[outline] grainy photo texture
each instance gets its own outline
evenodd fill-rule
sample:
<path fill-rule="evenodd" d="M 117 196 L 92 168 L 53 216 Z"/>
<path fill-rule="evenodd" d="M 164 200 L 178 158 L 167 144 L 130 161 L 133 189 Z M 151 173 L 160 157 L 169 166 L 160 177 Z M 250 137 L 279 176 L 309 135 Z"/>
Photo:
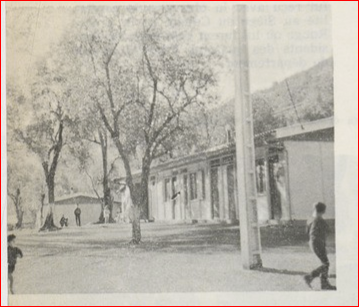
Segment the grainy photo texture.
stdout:
<path fill-rule="evenodd" d="M 215 5 L 157 5 L 65 6 L 54 7 L 39 1 L 36 7 L 7 7 L 7 77 L 8 229 L 8 283 L 10 296 L 22 294 L 91 294 L 286 291 L 336 291 L 336 275 L 334 168 L 334 105 L 331 6 L 327 4 Z"/>

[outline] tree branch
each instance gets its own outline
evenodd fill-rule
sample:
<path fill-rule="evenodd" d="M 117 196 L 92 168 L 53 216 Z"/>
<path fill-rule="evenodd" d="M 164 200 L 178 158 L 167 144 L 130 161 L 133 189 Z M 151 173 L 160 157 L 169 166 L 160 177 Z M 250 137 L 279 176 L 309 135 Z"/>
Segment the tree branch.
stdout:
<path fill-rule="evenodd" d="M 45 162 L 42 162 L 42 166 L 45 173 L 46 181 L 48 180 L 49 172 L 49 166 L 47 161 L 43 161 Z"/>
<path fill-rule="evenodd" d="M 82 139 L 91 143 L 98 144 L 96 145 L 101 145 L 101 143 L 97 140 L 95 139 L 97 138 L 92 139 L 84 137 L 82 137 Z"/>
<path fill-rule="evenodd" d="M 177 126 L 174 128 L 157 141 L 156 142 L 151 154 L 153 158 L 157 156 L 157 154 L 156 152 L 158 148 L 160 145 L 164 146 L 163 143 L 166 140 L 178 131 L 183 131 L 183 129 L 181 127 Z"/>
<path fill-rule="evenodd" d="M 123 104 L 115 114 L 115 119 L 117 123 L 119 117 L 126 107 L 132 103 L 133 101 L 131 100 Z"/>
<path fill-rule="evenodd" d="M 164 7 L 162 7 L 162 11 L 156 15 L 152 22 L 146 30 L 146 33 L 148 33 L 156 22 L 159 20 L 166 11 Z"/>
<path fill-rule="evenodd" d="M 63 145 L 63 130 L 64 128 L 62 120 L 60 123 L 59 130 L 59 134 L 58 141 L 55 147 L 55 152 L 53 160 L 51 164 L 50 170 L 50 174 L 54 174 L 56 170 L 58 162 Z"/>
<path fill-rule="evenodd" d="M 153 69 L 152 67 L 148 56 L 147 49 L 146 45 L 144 43 L 143 47 L 143 51 L 146 62 L 147 67 L 152 80 L 154 81 L 158 79 L 157 78 L 154 74 Z"/>
<path fill-rule="evenodd" d="M 100 201 L 102 200 L 101 196 L 99 194 L 96 189 L 95 184 L 92 177 L 85 168 L 84 170 L 86 174 L 89 178 L 91 182 L 92 188 L 96 195 Z"/>
<path fill-rule="evenodd" d="M 165 98 L 168 103 L 169 106 L 173 114 L 174 112 L 175 114 L 174 108 L 173 110 L 173 105 L 172 105 L 171 100 L 163 91 L 159 90 L 158 90 L 158 92 L 161 96 Z M 178 96 L 177 94 L 176 96 Z"/>
<path fill-rule="evenodd" d="M 51 153 L 55 150 L 56 146 L 57 145 L 54 145 L 49 149 L 48 154 L 48 159 L 50 159 Z M 55 143 L 55 140 L 54 141 Z"/>
<path fill-rule="evenodd" d="M 95 60 L 93 52 L 93 47 L 91 43 L 90 42 L 88 32 L 87 35 L 88 44 L 90 48 L 90 55 L 93 68 L 95 76 L 96 76 L 98 80 L 99 79 L 97 73 L 96 65 L 95 64 Z"/>
<path fill-rule="evenodd" d="M 108 83 L 106 88 L 105 88 L 110 104 L 111 110 L 113 113 L 113 115 L 115 111 L 115 107 L 114 103 L 112 90 L 111 79 L 109 67 L 109 64 L 106 64 L 105 70 L 106 72 L 107 83 Z"/>
<path fill-rule="evenodd" d="M 120 42 L 120 38 L 115 44 L 114 48 L 111 50 L 107 60 L 106 59 L 105 64 L 107 67 L 110 63 L 117 48 Z"/>
<path fill-rule="evenodd" d="M 190 99 L 176 112 L 168 116 L 167 118 L 157 131 L 154 134 L 152 138 L 151 143 L 155 142 L 162 132 L 167 126 L 170 122 L 186 109 L 193 101 L 193 99 Z"/>
<path fill-rule="evenodd" d="M 99 103 L 97 103 L 99 111 L 100 111 L 101 115 L 101 117 L 108 131 L 109 131 L 111 135 L 114 135 L 115 133 L 114 129 L 110 125 L 105 113 L 104 112 L 103 108 L 101 107 Z"/>
<path fill-rule="evenodd" d="M 120 159 L 120 157 L 116 157 L 116 159 L 114 159 L 114 160 L 111 164 L 110 170 L 108 172 L 107 176 L 108 178 L 115 169 L 115 165 L 116 161 Z"/>
<path fill-rule="evenodd" d="M 154 74 L 152 66 L 150 60 L 148 56 L 146 45 L 143 46 L 143 51 L 149 73 L 151 78 L 153 82 L 153 91 L 152 100 L 149 113 L 149 117 L 147 123 L 148 128 L 150 129 L 152 125 L 154 116 L 154 112 L 156 104 L 157 98 L 158 79 L 157 78 Z M 146 131 L 147 135 L 149 131 Z"/>

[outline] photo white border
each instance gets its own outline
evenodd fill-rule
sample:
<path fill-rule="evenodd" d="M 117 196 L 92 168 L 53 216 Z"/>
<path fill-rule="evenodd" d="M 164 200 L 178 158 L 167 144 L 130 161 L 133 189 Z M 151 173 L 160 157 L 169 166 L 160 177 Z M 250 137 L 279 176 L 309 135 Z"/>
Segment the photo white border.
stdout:
<path fill-rule="evenodd" d="M 278 306 L 282 305 L 293 306 L 357 306 L 358 300 L 358 219 L 357 167 L 358 113 L 358 57 L 358 1 L 352 1 L 342 2 L 338 1 L 320 2 L 316 3 L 332 3 L 335 86 L 335 144 L 336 158 L 340 155 L 344 164 L 336 162 L 336 172 L 340 169 L 345 168 L 344 183 L 336 183 L 336 207 L 337 239 L 336 243 L 337 275 L 338 292 L 264 292 L 220 293 L 153 294 L 89 295 L 54 295 L 12 296 L 10 305 L 23 306 L 43 306 L 47 305 L 68 306 L 78 306 L 82 305 L 93 306 L 121 306 L 130 305 L 149 306 L 180 305 L 184 306 L 195 305 L 215 305 Z M 2 46 L 1 53 L 2 70 L 1 131 L 2 186 L 1 203 L 3 215 L 6 205 L 6 157 L 5 87 L 5 25 L 5 2 L 1 1 L 1 42 Z M 6 245 L 6 223 L 2 218 L 2 247 L 1 302 L 2 306 L 7 306 Z M 186 1 L 179 4 L 231 5 L 235 2 L 197 2 Z M 38 5 L 37 1 L 5 1 L 8 5 Z M 65 3 L 72 5 L 95 4 L 91 1 L 73 1 Z M 289 2 L 273 1 L 267 2 L 257 1 L 263 5 L 288 4 Z M 290 1 L 290 4 L 312 4 L 312 1 Z M 64 2 L 54 1 L 53 3 L 46 1 L 44 5 L 52 4 L 63 6 Z M 100 5 L 114 5 L 114 2 L 104 1 Z M 164 2 L 151 2 L 151 4 L 164 4 Z M 132 6 L 135 2 L 127 2 Z M 148 1 L 142 3 L 149 5 Z"/>

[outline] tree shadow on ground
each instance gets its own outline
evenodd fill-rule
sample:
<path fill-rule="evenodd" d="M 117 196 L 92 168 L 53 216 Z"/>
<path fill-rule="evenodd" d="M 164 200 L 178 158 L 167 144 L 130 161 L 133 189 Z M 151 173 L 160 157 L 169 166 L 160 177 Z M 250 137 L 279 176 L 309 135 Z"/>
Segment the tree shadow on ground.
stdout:
<path fill-rule="evenodd" d="M 71 254 L 75 254 L 79 252 L 89 255 L 93 252 L 102 253 L 102 251 L 106 253 L 111 250 L 110 255 L 117 250 L 130 250 L 134 253 L 149 252 L 172 253 L 205 254 L 238 253 L 240 250 L 240 230 L 238 225 L 225 225 L 221 224 L 207 225 L 196 224 L 198 225 L 174 225 L 166 226 L 160 225 L 143 230 L 143 239 L 141 244 L 133 246 L 129 242 L 131 238 L 123 235 L 117 236 L 110 232 L 107 237 L 105 232 L 101 237 L 96 231 L 94 236 L 79 233 L 58 237 L 52 235 L 46 237 L 50 242 L 43 242 L 42 247 L 50 248 L 61 253 Z M 261 239 L 263 248 L 286 248 L 287 252 L 296 253 L 299 248 L 302 252 L 303 247 L 307 244 L 307 240 L 304 228 L 292 227 L 270 227 L 261 227 Z M 33 241 L 26 241 L 24 245 L 34 245 Z M 308 247 L 304 252 L 310 252 Z M 118 231 L 117 228 L 112 231 Z"/>
<path fill-rule="evenodd" d="M 240 251 L 240 231 L 238 226 L 228 225 L 197 225 L 194 227 L 189 228 L 174 226 L 171 233 L 160 233 L 162 232 L 147 234 L 145 231 L 142 243 L 134 247 L 138 252 L 142 251 L 188 253 L 217 254 L 223 252 L 236 252 Z M 266 227 L 261 229 L 262 245 L 264 248 L 287 247 L 301 247 L 306 242 L 305 233 L 300 230 L 292 228 Z M 128 242 L 113 240 L 93 240 L 88 244 L 92 244 L 93 248 L 97 248 L 102 249 L 110 246 L 120 248 L 129 248 Z"/>

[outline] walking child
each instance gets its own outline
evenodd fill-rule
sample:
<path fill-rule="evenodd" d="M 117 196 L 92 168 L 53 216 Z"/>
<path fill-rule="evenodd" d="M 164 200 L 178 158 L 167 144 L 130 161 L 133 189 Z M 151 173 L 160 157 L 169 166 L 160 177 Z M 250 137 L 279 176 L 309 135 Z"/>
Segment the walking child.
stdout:
<path fill-rule="evenodd" d="M 17 261 L 18 257 L 22 258 L 23 257 L 23 253 L 22 252 L 19 248 L 15 247 L 15 242 L 16 236 L 14 235 L 9 235 L 8 238 L 8 269 L 9 289 L 11 294 L 14 294 L 13 286 L 14 284 L 14 279 L 13 275 Z"/>
<path fill-rule="evenodd" d="M 319 202 L 314 204 L 313 218 L 308 221 L 307 226 L 307 232 L 309 236 L 309 242 L 312 252 L 318 257 L 321 262 L 321 266 L 314 270 L 308 275 L 305 276 L 304 279 L 307 285 L 311 288 L 311 283 L 315 278 L 320 277 L 321 285 L 321 290 L 336 290 L 336 287 L 331 285 L 328 280 L 328 275 L 330 263 L 327 254 L 326 246 L 326 242 L 327 236 L 330 230 L 328 225 L 323 217 L 326 211 L 326 204 Z"/>

